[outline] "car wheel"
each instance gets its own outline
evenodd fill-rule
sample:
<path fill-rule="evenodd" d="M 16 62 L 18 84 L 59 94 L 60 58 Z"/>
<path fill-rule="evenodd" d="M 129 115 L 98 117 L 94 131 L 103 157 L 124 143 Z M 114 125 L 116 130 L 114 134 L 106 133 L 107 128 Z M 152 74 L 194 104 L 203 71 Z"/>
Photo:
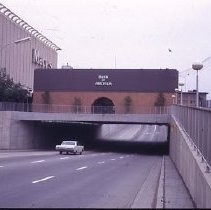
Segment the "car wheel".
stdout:
<path fill-rule="evenodd" d="M 61 151 L 58 153 L 62 154 L 62 151 Z"/>

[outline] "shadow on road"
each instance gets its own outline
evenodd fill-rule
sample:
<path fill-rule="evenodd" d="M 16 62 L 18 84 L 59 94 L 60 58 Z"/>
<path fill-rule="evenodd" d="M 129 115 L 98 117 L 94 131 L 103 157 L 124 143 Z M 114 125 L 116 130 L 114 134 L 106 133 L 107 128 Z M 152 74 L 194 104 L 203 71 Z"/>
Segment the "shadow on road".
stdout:
<path fill-rule="evenodd" d="M 90 149 L 93 149 L 99 151 L 104 151 L 129 153 L 133 153 L 153 155 L 168 155 L 169 151 L 169 146 L 167 141 L 163 142 L 134 142 L 124 141 L 106 140 L 95 140 L 92 145 L 89 145 Z"/>

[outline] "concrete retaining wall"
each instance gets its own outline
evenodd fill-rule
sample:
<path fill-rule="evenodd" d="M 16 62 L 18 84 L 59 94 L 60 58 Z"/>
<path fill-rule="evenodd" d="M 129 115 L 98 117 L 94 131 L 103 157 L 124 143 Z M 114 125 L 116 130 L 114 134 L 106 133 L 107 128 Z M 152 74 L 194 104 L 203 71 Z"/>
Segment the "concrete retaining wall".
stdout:
<path fill-rule="evenodd" d="M 0 112 L 0 149 L 8 149 L 10 144 L 10 134 L 11 118 L 11 112 Z"/>
<path fill-rule="evenodd" d="M 27 121 L 23 121 L 15 119 L 13 112 L 7 112 L 3 111 L 5 112 L 0 112 L 0 149 L 37 149 L 45 147 L 43 146 L 44 142 L 42 141 L 46 135 L 44 130 L 35 122 Z"/>
<path fill-rule="evenodd" d="M 211 208 L 211 173 L 206 173 L 206 164 L 203 162 L 201 162 L 201 158 L 194 149 L 189 138 L 182 129 L 176 121 L 172 117 L 171 125 L 170 156 L 179 172 L 182 177 L 184 182 L 190 193 L 198 209 L 199 208 Z"/>
<path fill-rule="evenodd" d="M 56 144 L 60 144 L 62 140 L 78 137 L 77 138 L 87 144 L 89 143 L 90 139 L 94 139 L 96 135 L 99 126 L 90 124 L 77 125 L 76 123 L 64 123 L 63 121 L 59 121 L 57 124 L 56 121 L 49 121 L 45 122 L 37 119 L 33 120 L 34 118 L 42 116 L 42 113 L 33 114 L 35 113 L 29 113 L 21 112 L 0 111 L 0 149 L 12 149 L 16 150 L 31 149 L 54 149 Z M 51 116 L 55 116 L 52 113 Z M 33 119 L 33 115 L 35 116 Z"/>

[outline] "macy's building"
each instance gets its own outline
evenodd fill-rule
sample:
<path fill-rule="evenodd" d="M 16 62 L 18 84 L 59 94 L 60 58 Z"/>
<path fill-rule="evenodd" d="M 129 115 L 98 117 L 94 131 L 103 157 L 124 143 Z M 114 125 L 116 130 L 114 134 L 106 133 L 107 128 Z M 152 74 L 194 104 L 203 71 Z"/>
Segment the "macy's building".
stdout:
<path fill-rule="evenodd" d="M 14 13 L 9 9 L 0 3 L 0 69 L 6 72 L 15 82 L 19 82 L 23 85 L 30 89 L 34 88 L 33 87 L 34 77 L 34 70 L 37 68 L 42 68 L 46 69 L 51 68 L 57 68 L 57 51 L 61 49 L 50 40 L 44 36 Z"/>
<path fill-rule="evenodd" d="M 109 107 L 103 112 L 110 113 L 120 113 L 125 112 L 135 113 L 139 107 L 149 107 L 171 105 L 173 101 L 172 95 L 178 86 L 178 71 L 174 69 L 50 69 L 52 70 L 35 69 L 33 103 L 38 104 L 68 105 L 72 106 L 74 110 L 76 106 L 80 108 L 85 106 L 97 112 L 102 112 L 101 107 Z M 118 107 L 120 111 L 113 110 L 113 107 Z"/>

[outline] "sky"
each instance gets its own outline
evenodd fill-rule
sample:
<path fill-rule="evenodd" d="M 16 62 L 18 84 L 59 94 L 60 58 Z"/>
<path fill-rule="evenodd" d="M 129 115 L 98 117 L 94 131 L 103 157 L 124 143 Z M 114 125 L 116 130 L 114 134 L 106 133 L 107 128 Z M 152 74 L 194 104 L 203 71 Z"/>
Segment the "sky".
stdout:
<path fill-rule="evenodd" d="M 74 68 L 128 68 L 159 69 L 171 68 L 179 70 L 179 81 L 185 83 L 183 91 L 196 89 L 196 72 L 191 67 L 194 62 L 199 62 L 203 63 L 203 68 L 199 73 L 199 91 L 204 92 L 208 92 L 208 99 L 211 99 L 211 11 L 211 0 L 0 0 L 0 2 L 60 47 L 62 50 L 58 52 L 58 68 L 68 63 Z"/>

